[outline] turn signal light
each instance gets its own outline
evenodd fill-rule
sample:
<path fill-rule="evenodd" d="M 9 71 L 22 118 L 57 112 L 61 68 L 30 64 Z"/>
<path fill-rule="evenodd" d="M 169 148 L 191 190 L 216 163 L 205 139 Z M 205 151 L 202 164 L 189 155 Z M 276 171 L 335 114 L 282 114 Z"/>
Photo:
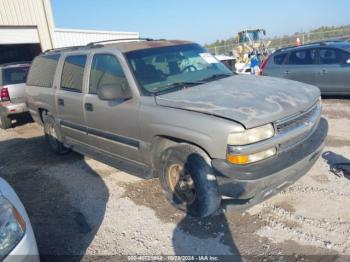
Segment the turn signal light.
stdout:
<path fill-rule="evenodd" d="M 228 162 L 232 163 L 233 164 L 247 164 L 249 162 L 249 158 L 248 155 L 228 155 L 227 158 Z"/>
<path fill-rule="evenodd" d="M 228 154 L 227 157 L 227 161 L 230 163 L 238 165 L 242 165 L 257 162 L 266 159 L 275 155 L 276 155 L 277 151 L 276 148 L 270 148 L 270 149 L 260 152 L 252 154 L 246 155 L 242 155 Z"/>

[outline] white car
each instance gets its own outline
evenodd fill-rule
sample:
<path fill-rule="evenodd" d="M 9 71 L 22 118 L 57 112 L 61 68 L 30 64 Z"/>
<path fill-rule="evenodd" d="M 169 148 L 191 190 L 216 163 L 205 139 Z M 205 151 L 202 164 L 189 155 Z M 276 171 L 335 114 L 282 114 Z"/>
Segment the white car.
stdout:
<path fill-rule="evenodd" d="M 231 56 L 223 55 L 215 55 L 215 58 L 227 66 L 231 71 L 235 71 L 235 67 L 236 61 L 237 60 L 235 55 Z"/>
<path fill-rule="evenodd" d="M 12 261 L 39 261 L 39 256 L 35 238 L 29 218 L 23 205 L 15 192 L 7 182 L 0 177 L 0 261 L 2 260 L 7 262 Z"/>

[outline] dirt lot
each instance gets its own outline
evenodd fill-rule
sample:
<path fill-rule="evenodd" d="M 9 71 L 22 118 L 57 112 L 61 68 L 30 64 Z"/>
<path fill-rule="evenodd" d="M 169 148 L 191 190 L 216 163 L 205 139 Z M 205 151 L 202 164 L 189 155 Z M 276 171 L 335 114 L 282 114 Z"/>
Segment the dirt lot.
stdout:
<path fill-rule="evenodd" d="M 198 254 L 225 255 L 236 254 L 252 256 L 264 256 L 289 255 L 288 260 L 312 259 L 339 260 L 350 254 L 350 180 L 345 177 L 337 177 L 329 171 L 329 164 L 340 162 L 350 162 L 350 100 L 327 99 L 323 101 L 324 107 L 324 116 L 328 119 L 330 126 L 329 135 L 324 155 L 307 175 L 283 192 L 243 213 L 219 213 L 212 217 L 201 221 L 193 219 L 176 210 L 166 202 L 157 180 L 145 181 L 74 153 L 61 157 L 53 155 L 45 143 L 41 127 L 33 123 L 19 122 L 15 128 L 6 131 L 0 130 L 0 173 L 15 189 L 26 207 L 35 231 L 40 253 L 44 255 L 76 255 L 80 256 L 86 255 L 123 255 Z M 327 255 L 319 258 L 315 255 Z"/>

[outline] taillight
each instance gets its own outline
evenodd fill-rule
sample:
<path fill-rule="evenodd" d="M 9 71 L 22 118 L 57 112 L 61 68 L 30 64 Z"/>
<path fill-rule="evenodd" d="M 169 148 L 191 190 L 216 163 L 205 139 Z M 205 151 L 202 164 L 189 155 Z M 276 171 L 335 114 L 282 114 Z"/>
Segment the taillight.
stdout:
<path fill-rule="evenodd" d="M 263 74 L 263 70 L 264 70 L 267 64 L 270 57 L 270 56 L 266 58 L 261 65 L 259 71 L 259 75 L 262 75 Z"/>
<path fill-rule="evenodd" d="M 0 89 L 0 100 L 3 102 L 10 101 L 10 96 L 8 90 L 8 88 L 4 87 Z"/>

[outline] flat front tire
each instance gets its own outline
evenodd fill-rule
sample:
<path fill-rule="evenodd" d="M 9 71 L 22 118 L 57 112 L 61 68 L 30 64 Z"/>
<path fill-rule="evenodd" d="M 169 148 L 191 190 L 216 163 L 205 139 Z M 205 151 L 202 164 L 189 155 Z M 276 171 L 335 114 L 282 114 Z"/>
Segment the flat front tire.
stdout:
<path fill-rule="evenodd" d="M 52 116 L 48 113 L 44 112 L 43 119 L 44 128 L 45 138 L 48 144 L 55 154 L 61 155 L 66 154 L 70 152 L 70 149 L 64 146 L 65 145 L 61 142 L 62 138 L 59 127 L 58 128 L 57 124 Z"/>
<path fill-rule="evenodd" d="M 211 166 L 211 161 L 207 154 L 201 149 L 195 146 L 188 144 L 179 144 L 166 149 L 161 156 L 161 170 L 159 177 L 162 187 L 165 192 L 167 198 L 173 206 L 181 210 L 185 211 L 190 215 L 194 217 L 206 217 L 212 214 L 220 207 L 221 201 L 221 196 L 219 193 L 215 174 Z"/>

